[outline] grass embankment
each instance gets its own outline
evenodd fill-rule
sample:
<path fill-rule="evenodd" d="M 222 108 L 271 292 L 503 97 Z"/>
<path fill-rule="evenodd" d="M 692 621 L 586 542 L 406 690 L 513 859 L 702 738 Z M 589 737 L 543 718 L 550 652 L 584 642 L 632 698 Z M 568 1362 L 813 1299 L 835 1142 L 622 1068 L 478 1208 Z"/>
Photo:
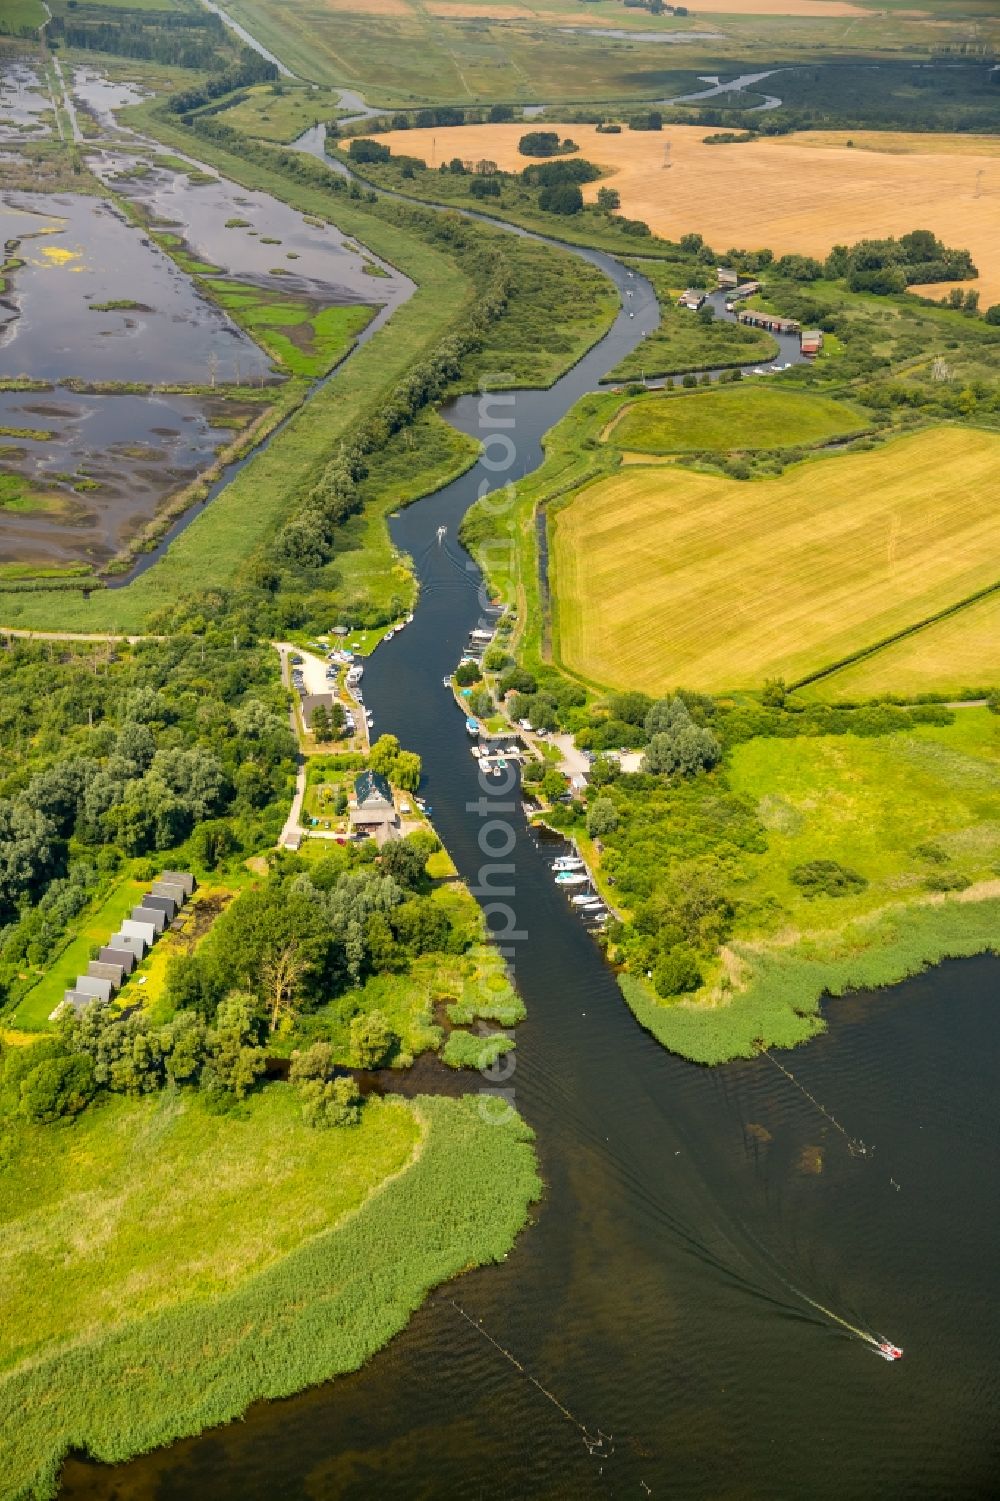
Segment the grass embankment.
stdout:
<path fill-rule="evenodd" d="M 282 1397 L 361 1365 L 403 1327 L 432 1287 L 473 1265 L 501 1259 L 513 1244 L 540 1189 L 529 1132 L 517 1116 L 499 1125 L 472 1099 L 369 1100 L 359 1126 L 325 1131 L 304 1128 L 290 1087 L 273 1084 L 235 1115 L 211 1116 L 196 1096 L 166 1096 L 91 1109 L 70 1128 L 16 1126 L 7 1135 L 8 1167 L 0 1182 L 0 1214 L 6 1229 L 0 1272 L 6 1316 L 0 1352 L 0 1425 L 7 1436 L 5 1469 L 10 1496 L 54 1496 L 60 1459 L 72 1447 L 110 1463 L 232 1419 L 258 1399 Z"/>
<path fill-rule="evenodd" d="M 570 670 L 604 684 L 660 691 L 678 684 L 714 692 L 759 687 L 768 676 L 798 681 L 997 582 L 993 542 L 995 512 L 1000 496 L 1000 439 L 987 432 L 944 426 L 899 439 L 876 451 L 825 458 L 749 484 L 683 470 L 633 467 L 588 486 L 554 517 L 553 578 L 561 657 Z"/>
<path fill-rule="evenodd" d="M 734 933 L 705 990 L 691 999 L 661 1003 L 644 981 L 631 974 L 620 977 L 624 995 L 640 1021 L 668 1048 L 704 1064 L 752 1054 L 756 1041 L 789 1047 L 823 1031 L 822 996 L 892 984 L 942 959 L 973 954 L 1000 947 L 1000 886 L 997 853 L 1000 830 L 1000 720 L 983 708 L 960 712 L 953 724 L 875 738 L 839 737 L 753 740 L 734 749 L 728 769 L 729 787 L 751 801 L 767 831 L 766 850 L 742 856 L 743 878 L 730 878 L 729 895 L 737 910 Z M 816 859 L 833 860 L 863 876 L 867 884 L 844 895 L 808 896 L 790 877 L 791 870 Z"/>
<path fill-rule="evenodd" d="M 828 397 L 804 396 L 771 386 L 738 385 L 688 394 L 645 397 L 624 406 L 603 436 L 619 449 L 661 454 L 705 449 L 740 451 L 820 444 L 870 426 L 870 418 L 840 401 Z"/>

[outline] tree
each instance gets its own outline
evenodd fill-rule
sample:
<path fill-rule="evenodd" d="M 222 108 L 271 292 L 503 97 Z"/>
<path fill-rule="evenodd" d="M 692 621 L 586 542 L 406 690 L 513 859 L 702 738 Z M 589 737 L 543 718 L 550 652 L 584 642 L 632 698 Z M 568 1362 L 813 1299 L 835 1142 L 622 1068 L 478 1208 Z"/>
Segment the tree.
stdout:
<path fill-rule="evenodd" d="M 587 832 L 592 837 L 601 837 L 614 832 L 618 825 L 618 814 L 614 803 L 609 797 L 603 796 L 594 799 L 588 807 L 587 818 Z"/>
<path fill-rule="evenodd" d="M 617 189 L 603 186 L 598 189 L 597 198 L 597 205 L 600 210 L 609 213 L 620 208 L 620 195 Z"/>
<path fill-rule="evenodd" d="M 390 779 L 400 752 L 400 744 L 398 738 L 390 734 L 382 734 L 371 748 L 369 756 L 369 765 L 371 770 Z"/>
<path fill-rule="evenodd" d="M 74 1115 L 83 1110 L 93 1095 L 95 1088 L 93 1066 L 89 1058 L 81 1053 L 44 1058 L 20 1082 L 20 1111 L 27 1119 L 37 1122 L 50 1122 L 67 1115 Z"/>
<path fill-rule="evenodd" d="M 541 784 L 541 790 L 547 801 L 552 802 L 564 795 L 568 786 L 566 778 L 553 767 L 544 772 Z"/>
<path fill-rule="evenodd" d="M 987 308 L 985 315 L 985 321 L 989 324 L 995 326 L 1000 325 L 1000 303 L 996 303 Z"/>
<path fill-rule="evenodd" d="M 471 660 L 461 662 L 455 671 L 454 676 L 455 681 L 460 687 L 471 686 L 481 681 L 482 677 L 482 671 L 477 663 Z"/>
<path fill-rule="evenodd" d="M 391 778 L 395 785 L 405 791 L 415 792 L 419 786 L 422 766 L 421 759 L 417 753 L 409 751 L 401 751 L 396 759 Z"/>
<path fill-rule="evenodd" d="M 430 887 L 430 880 L 426 872 L 427 852 L 416 839 L 408 838 L 390 843 L 384 847 L 380 857 L 381 868 L 405 889 L 417 892 L 426 892 Z"/>
<path fill-rule="evenodd" d="M 390 148 L 379 142 L 366 138 L 356 138 L 351 141 L 348 150 L 348 154 L 353 161 L 364 163 L 380 163 L 387 162 L 391 156 Z"/>
<path fill-rule="evenodd" d="M 235 993 L 220 1004 L 214 1026 L 207 1034 L 208 1049 L 207 1082 L 212 1086 L 233 1093 L 237 1099 L 243 1099 L 264 1070 L 266 1059 L 265 1051 L 254 1043 L 256 1029 L 253 1014 L 252 997 Z"/>
<path fill-rule="evenodd" d="M 302 1114 L 306 1124 L 316 1128 L 331 1128 L 355 1125 L 359 1122 L 361 1113 L 361 1097 L 355 1081 L 346 1075 L 333 1079 L 315 1079 L 302 1084 L 299 1091 L 303 1101 Z"/>
<path fill-rule="evenodd" d="M 325 704 L 321 703 L 313 711 L 311 725 L 312 734 L 318 743 L 327 743 L 331 738 L 331 725 L 329 712 Z"/>
<path fill-rule="evenodd" d="M 297 939 L 292 937 L 282 946 L 273 948 L 265 957 L 261 966 L 261 984 L 269 1002 L 270 1013 L 269 1032 L 273 1035 L 280 1020 L 284 1019 L 289 1022 L 294 1018 L 301 995 L 301 983 L 312 967 L 310 959 L 303 951 Z"/>
<path fill-rule="evenodd" d="M 447 914 L 441 905 L 428 896 L 417 895 L 411 898 L 394 909 L 391 916 L 392 927 L 400 944 L 412 955 L 443 951 L 447 948 L 451 934 L 451 927 Z"/>
<path fill-rule="evenodd" d="M 765 679 L 761 697 L 762 704 L 767 707 L 784 708 L 787 696 L 787 686 L 781 677 Z"/>
<path fill-rule="evenodd" d="M 685 945 L 677 944 L 662 954 L 654 969 L 653 982 L 658 994 L 664 998 L 694 991 L 702 984 L 703 977 L 694 954 Z"/>
<path fill-rule="evenodd" d="M 542 211 L 562 215 L 574 215 L 583 209 L 583 199 L 581 190 L 576 184 L 562 183 L 551 187 L 543 188 L 539 196 L 539 206 Z"/>
<path fill-rule="evenodd" d="M 560 139 L 557 132 L 536 130 L 527 133 L 520 138 L 518 148 L 521 155 L 531 157 L 550 157 L 556 155 L 560 149 Z"/>
<path fill-rule="evenodd" d="M 371 1070 L 382 1066 L 391 1047 L 397 1039 L 382 1011 L 375 1010 L 369 1013 L 356 1016 L 350 1024 L 350 1054 L 353 1066 L 360 1069 Z"/>
<path fill-rule="evenodd" d="M 224 859 L 238 848 L 238 842 L 232 828 L 227 822 L 220 820 L 200 824 L 192 836 L 191 847 L 196 859 L 207 869 L 216 869 Z"/>
<path fill-rule="evenodd" d="M 646 717 L 645 728 L 650 737 L 643 760 L 643 770 L 651 773 L 691 775 L 715 764 L 721 756 L 721 746 L 711 731 L 696 724 L 683 700 L 675 697 L 658 701 L 652 705 Z"/>

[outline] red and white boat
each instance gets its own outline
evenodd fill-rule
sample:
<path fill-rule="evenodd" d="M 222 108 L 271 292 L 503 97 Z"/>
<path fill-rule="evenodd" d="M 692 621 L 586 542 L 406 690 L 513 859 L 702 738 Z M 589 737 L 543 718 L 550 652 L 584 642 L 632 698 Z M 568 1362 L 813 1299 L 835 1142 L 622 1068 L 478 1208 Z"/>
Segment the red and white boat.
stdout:
<path fill-rule="evenodd" d="M 889 1361 L 893 1361 L 901 1359 L 903 1355 L 903 1350 L 899 1347 L 887 1340 L 882 1339 L 876 1346 L 877 1352 L 885 1359 Z"/>

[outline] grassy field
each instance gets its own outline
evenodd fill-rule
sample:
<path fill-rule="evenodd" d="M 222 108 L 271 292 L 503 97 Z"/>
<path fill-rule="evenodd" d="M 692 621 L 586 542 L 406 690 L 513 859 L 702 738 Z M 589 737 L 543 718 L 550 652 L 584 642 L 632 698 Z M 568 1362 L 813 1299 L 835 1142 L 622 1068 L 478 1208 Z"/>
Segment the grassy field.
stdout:
<path fill-rule="evenodd" d="M 73 987 L 77 977 L 86 971 L 95 944 L 105 945 L 149 890 L 150 882 L 136 880 L 128 873 L 115 884 L 103 900 L 75 926 L 76 936 L 46 969 L 38 984 L 28 991 L 10 1018 L 11 1024 L 18 1029 L 38 1030 L 47 1029 L 50 1014 L 62 1000 L 65 990 Z"/>
<path fill-rule="evenodd" d="M 632 467 L 589 486 L 553 517 L 552 532 L 553 585 L 560 655 L 568 669 L 599 683 L 659 692 L 676 685 L 712 691 L 759 687 L 768 676 L 795 682 L 996 582 L 995 515 L 1000 493 L 1000 438 L 975 430 L 941 427 L 896 440 L 874 451 L 834 457 L 794 466 L 778 477 L 747 483 L 677 469 Z"/>
<path fill-rule="evenodd" d="M 1000 143 L 994 138 L 945 135 L 928 138 L 851 131 L 852 149 L 845 134 L 805 133 L 733 145 L 705 145 L 706 127 L 668 126 L 663 131 L 598 135 L 594 126 L 575 124 L 566 127 L 579 146 L 581 156 L 606 168 L 609 175 L 582 188 L 585 201 L 594 201 L 601 185 L 618 189 L 624 214 L 646 220 L 653 232 L 675 240 L 687 232 L 700 232 L 720 253 L 732 244 L 824 256 L 834 244 L 903 233 L 917 227 L 931 228 L 949 244 L 968 247 L 981 273 L 977 283 L 984 306 L 1000 300 Z M 394 132 L 380 138 L 393 149 L 430 160 L 436 137 L 438 157 L 488 158 L 507 170 L 522 170 L 530 161 L 517 150 L 523 123 Z M 664 146 L 669 143 L 671 166 L 663 170 Z"/>
<path fill-rule="evenodd" d="M 967 0 L 957 8 L 931 4 L 901 9 L 846 0 L 692 0 L 686 16 L 651 16 L 647 10 L 569 0 L 329 0 L 321 11 L 306 0 L 289 0 L 277 7 L 268 0 L 231 0 L 230 12 L 302 78 L 323 83 L 344 82 L 367 91 L 375 104 L 427 102 L 653 99 L 693 91 L 708 62 L 721 71 L 726 58 L 737 68 L 751 57 L 764 66 L 779 59 L 802 60 L 820 56 L 971 44 L 977 48 L 997 35 L 995 16 L 984 0 Z M 647 40 L 652 30 L 677 41 Z M 615 30 L 636 35 L 616 38 Z"/>
<path fill-rule="evenodd" d="M 1000 686 L 1000 592 L 969 605 L 954 614 L 814 683 L 806 691 L 809 696 L 832 702 L 857 701 L 884 695 L 915 698 L 925 693 L 947 694 L 955 698 L 975 696 Z"/>
<path fill-rule="evenodd" d="M 605 436 L 621 449 L 652 453 L 668 453 L 704 449 L 730 451 L 819 444 L 867 426 L 863 416 L 844 403 L 830 398 L 797 394 L 765 386 L 734 386 L 715 390 L 644 397 L 623 407 L 620 416 L 607 428 Z"/>
<path fill-rule="evenodd" d="M 289 143 L 320 121 L 328 122 L 336 119 L 345 112 L 339 108 L 339 91 L 321 88 L 301 88 L 282 82 L 279 95 L 270 84 L 258 85 L 248 90 L 245 97 L 219 114 L 222 122 L 248 135 L 277 143 Z"/>
<path fill-rule="evenodd" d="M 40 0 L 5 0 L 0 19 L 0 33 L 10 35 L 19 35 L 42 25 L 45 20 L 45 8 Z"/>
<path fill-rule="evenodd" d="M 402 1328 L 430 1288 L 477 1263 L 498 1260 L 509 1250 L 540 1188 L 528 1132 L 516 1116 L 503 1125 L 487 1121 L 474 1100 L 370 1101 L 359 1127 L 325 1131 L 305 1129 L 289 1087 L 273 1084 L 234 1115 L 212 1116 L 195 1097 L 169 1095 L 90 1110 L 70 1128 L 9 1127 L 0 1208 L 5 1231 L 0 1276 L 6 1315 L 0 1351 L 0 1423 L 6 1436 L 6 1494 L 54 1496 L 59 1459 L 72 1446 L 111 1462 L 232 1419 L 257 1399 L 283 1396 L 360 1365 Z"/>
<path fill-rule="evenodd" d="M 753 740 L 734 749 L 727 773 L 731 789 L 752 801 L 767 831 L 767 851 L 745 856 L 743 877 L 730 882 L 739 913 L 724 968 L 732 988 L 720 988 L 718 967 L 710 989 L 689 1001 L 660 1004 L 643 983 L 628 975 L 622 989 L 642 1022 L 667 1046 L 703 1063 L 752 1054 L 756 1037 L 782 1047 L 803 1041 L 822 1028 L 820 997 L 894 982 L 938 960 L 998 947 L 1000 907 L 997 854 L 1000 833 L 1000 718 L 981 708 L 959 711 L 953 724 L 875 738 L 837 737 Z M 865 876 L 867 887 L 845 896 L 806 896 L 789 878 L 790 869 L 816 858 L 833 859 Z M 932 882 L 944 873 L 966 890 L 935 895 Z"/>

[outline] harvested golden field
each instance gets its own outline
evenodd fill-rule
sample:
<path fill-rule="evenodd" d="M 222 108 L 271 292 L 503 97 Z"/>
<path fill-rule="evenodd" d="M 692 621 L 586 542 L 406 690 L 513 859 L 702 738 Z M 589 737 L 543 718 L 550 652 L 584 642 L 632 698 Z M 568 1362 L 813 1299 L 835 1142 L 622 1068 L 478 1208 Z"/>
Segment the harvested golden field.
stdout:
<path fill-rule="evenodd" d="M 553 599 L 559 652 L 565 667 L 600 684 L 661 692 L 677 685 L 711 692 L 758 687 L 770 676 L 794 682 L 980 590 L 1000 577 L 1000 436 L 968 429 L 940 427 L 889 443 L 879 450 L 807 462 L 766 481 L 742 482 L 668 466 L 629 469 L 593 484 L 553 517 L 551 542 Z"/>
<path fill-rule="evenodd" d="M 903 233 L 916 227 L 933 229 L 947 244 L 969 248 L 980 271 L 979 287 L 984 306 L 1000 301 L 1000 143 L 995 138 L 942 135 L 934 137 L 852 132 L 855 148 L 846 147 L 847 133 L 811 132 L 735 145 L 705 145 L 706 127 L 672 126 L 661 131 L 598 135 L 595 126 L 573 124 L 563 127 L 580 146 L 580 155 L 608 169 L 604 183 L 618 188 L 624 214 L 646 220 L 654 231 L 671 239 L 697 230 L 720 252 L 734 244 L 824 256 L 835 243 Z M 504 170 L 520 170 L 530 162 L 517 151 L 523 123 L 405 131 L 382 137 L 393 149 L 431 161 L 436 137 L 438 158 L 492 159 Z M 584 185 L 584 199 L 594 200 L 600 183 Z M 671 167 L 663 168 L 664 145 L 670 143 Z"/>
<path fill-rule="evenodd" d="M 887 694 L 914 696 L 929 692 L 944 692 L 957 697 L 969 691 L 1000 687 L 1000 593 L 977 602 L 854 665 L 845 668 L 809 688 L 810 696 L 833 702 L 850 701 Z"/>

